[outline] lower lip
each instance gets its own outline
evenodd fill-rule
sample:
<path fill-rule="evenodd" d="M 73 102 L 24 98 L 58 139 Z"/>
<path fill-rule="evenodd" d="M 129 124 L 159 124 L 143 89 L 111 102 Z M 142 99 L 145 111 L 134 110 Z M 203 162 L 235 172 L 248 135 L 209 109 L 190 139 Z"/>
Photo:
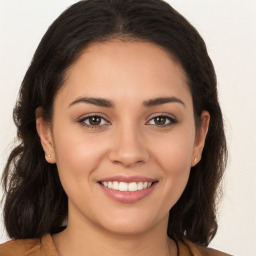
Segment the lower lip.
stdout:
<path fill-rule="evenodd" d="M 115 200 L 124 203 L 133 203 L 138 201 L 148 196 L 153 191 L 155 187 L 157 182 L 155 182 L 149 187 L 148 188 L 132 192 L 130 191 L 122 191 L 111 189 L 100 184 L 99 184 L 100 186 L 106 194 L 106 195 Z"/>

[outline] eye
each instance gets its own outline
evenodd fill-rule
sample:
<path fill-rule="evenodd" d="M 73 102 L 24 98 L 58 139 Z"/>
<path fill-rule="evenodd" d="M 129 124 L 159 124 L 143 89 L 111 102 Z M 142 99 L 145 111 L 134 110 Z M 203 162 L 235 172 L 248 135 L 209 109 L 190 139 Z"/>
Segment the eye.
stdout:
<path fill-rule="evenodd" d="M 177 120 L 174 118 L 169 116 L 161 115 L 159 116 L 153 117 L 148 123 L 148 124 L 153 125 L 164 127 L 172 125 L 177 123 Z"/>
<path fill-rule="evenodd" d="M 99 128 L 105 125 L 109 124 L 103 117 L 96 115 L 90 115 L 92 116 L 88 116 L 83 118 L 79 120 L 79 123 L 81 123 L 81 125 L 86 126 L 90 128 Z"/>

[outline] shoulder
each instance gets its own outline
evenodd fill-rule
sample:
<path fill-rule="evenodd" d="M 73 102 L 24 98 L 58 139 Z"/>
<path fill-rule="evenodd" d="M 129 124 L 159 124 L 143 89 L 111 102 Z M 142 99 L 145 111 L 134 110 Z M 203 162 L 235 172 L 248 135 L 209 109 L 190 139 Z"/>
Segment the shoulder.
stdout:
<path fill-rule="evenodd" d="M 3 256 L 14 256 L 19 255 L 23 256 L 28 255 L 33 252 L 37 251 L 40 247 L 40 240 L 38 239 L 22 239 L 18 240 L 12 240 L 0 245 L 0 255 Z"/>
<path fill-rule="evenodd" d="M 192 255 L 197 256 L 231 256 L 231 255 L 214 249 L 210 248 L 203 247 L 199 245 L 193 243 L 187 240 L 185 240 L 183 244 L 182 242 L 181 249 L 181 254 L 179 255 L 183 256 L 183 254 L 186 255 L 190 255 L 192 252 Z M 182 252 L 188 251 L 188 254 Z"/>
<path fill-rule="evenodd" d="M 49 242 L 50 240 L 51 242 L 51 236 L 48 234 L 46 235 L 40 239 L 24 239 L 12 240 L 0 245 L 0 255 L 3 256 L 46 256 L 47 254 L 46 249 L 44 244 Z M 52 255 L 55 256 L 55 254 Z"/>

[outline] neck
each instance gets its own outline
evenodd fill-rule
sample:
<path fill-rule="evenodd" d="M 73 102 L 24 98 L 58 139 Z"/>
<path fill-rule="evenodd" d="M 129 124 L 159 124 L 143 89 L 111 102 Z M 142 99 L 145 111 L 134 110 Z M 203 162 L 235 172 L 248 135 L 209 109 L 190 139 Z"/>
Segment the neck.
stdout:
<path fill-rule="evenodd" d="M 168 216 L 163 222 L 147 231 L 141 233 L 135 234 L 114 233 L 95 225 L 89 221 L 84 221 L 82 222 L 69 216 L 68 227 L 62 232 L 53 236 L 53 239 L 60 256 L 72 255 L 77 256 L 87 255 L 96 256 L 102 255 L 109 256 L 115 256 L 119 255 L 126 256 L 130 255 L 137 256 L 145 256 L 143 255 L 151 256 L 155 255 L 172 256 L 177 255 L 176 243 L 167 237 L 166 231 L 168 220 Z"/>

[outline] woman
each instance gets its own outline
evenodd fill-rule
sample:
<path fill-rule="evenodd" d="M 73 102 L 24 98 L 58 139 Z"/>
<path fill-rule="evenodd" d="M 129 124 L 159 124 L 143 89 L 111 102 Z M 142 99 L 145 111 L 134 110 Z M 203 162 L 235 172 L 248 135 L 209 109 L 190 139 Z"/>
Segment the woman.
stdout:
<path fill-rule="evenodd" d="M 12 151 L 4 171 L 3 178 L 6 194 L 4 210 L 4 218 L 7 231 L 12 240 L 0 246 L 0 255 L 50 255 L 54 256 L 81 255 L 227 255 L 207 247 L 217 231 L 215 203 L 226 160 L 226 146 L 222 116 L 217 97 L 215 72 L 203 40 L 195 29 L 178 13 L 162 0 L 88 0 L 78 2 L 65 11 L 49 28 L 38 47 L 21 86 L 19 99 L 14 111 L 20 144 Z"/>

